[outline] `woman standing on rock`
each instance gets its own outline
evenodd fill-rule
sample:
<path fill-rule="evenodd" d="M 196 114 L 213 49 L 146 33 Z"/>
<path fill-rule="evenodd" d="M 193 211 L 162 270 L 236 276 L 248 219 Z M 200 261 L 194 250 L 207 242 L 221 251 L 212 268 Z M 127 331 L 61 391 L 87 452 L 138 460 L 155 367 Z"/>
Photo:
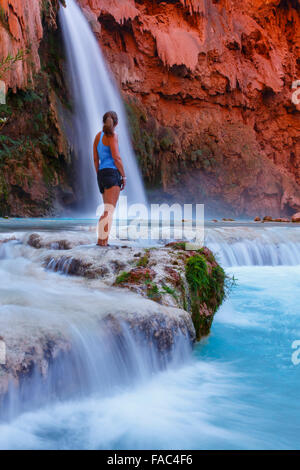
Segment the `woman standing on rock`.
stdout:
<path fill-rule="evenodd" d="M 99 189 L 103 197 L 104 207 L 104 211 L 98 222 L 97 233 L 98 237 L 97 246 L 107 246 L 112 222 L 113 214 L 115 208 L 119 197 L 120 191 L 125 188 L 126 178 L 122 161 L 119 150 L 118 139 L 115 129 L 118 123 L 118 115 L 113 111 L 107 111 L 103 117 L 103 130 L 96 135 L 93 148 L 95 170 L 96 170 Z"/>

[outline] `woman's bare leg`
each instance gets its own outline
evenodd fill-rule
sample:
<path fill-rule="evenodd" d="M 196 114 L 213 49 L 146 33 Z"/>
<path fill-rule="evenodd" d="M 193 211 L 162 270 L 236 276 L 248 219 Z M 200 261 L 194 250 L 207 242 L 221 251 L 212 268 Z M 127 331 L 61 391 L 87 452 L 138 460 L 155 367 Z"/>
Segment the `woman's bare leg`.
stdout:
<path fill-rule="evenodd" d="M 107 244 L 112 223 L 114 210 L 116 206 L 119 197 L 120 191 L 120 186 L 115 186 L 104 190 L 103 198 L 104 206 L 104 212 L 100 218 L 98 223 L 98 227 L 97 231 L 98 235 L 98 240 L 97 244 L 102 246 L 106 246 Z"/>

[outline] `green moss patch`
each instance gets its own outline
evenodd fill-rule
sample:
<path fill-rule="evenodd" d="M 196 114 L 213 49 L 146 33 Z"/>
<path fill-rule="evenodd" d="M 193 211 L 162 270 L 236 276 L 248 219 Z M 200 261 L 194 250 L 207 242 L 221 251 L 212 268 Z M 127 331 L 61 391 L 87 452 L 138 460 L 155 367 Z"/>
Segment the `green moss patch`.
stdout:
<path fill-rule="evenodd" d="M 116 285 L 121 284 L 127 282 L 130 278 L 130 273 L 126 271 L 124 271 L 118 275 L 115 281 L 115 283 Z"/>
<path fill-rule="evenodd" d="M 169 247 L 170 247 L 174 249 L 175 250 L 185 250 L 185 248 L 186 242 L 182 241 L 177 241 L 179 242 L 172 242 L 168 243 L 164 246 Z"/>
<path fill-rule="evenodd" d="M 156 119 L 146 112 L 141 103 L 135 99 L 127 99 L 125 103 L 133 147 L 138 158 L 142 173 L 146 184 L 150 187 L 159 187 L 162 183 L 162 164 L 165 152 L 171 152 L 174 150 L 175 138 L 175 134 L 172 128 L 160 125 Z"/>
<path fill-rule="evenodd" d="M 0 167 L 4 174 L 7 182 L 7 186 L 0 184 L 0 195 L 4 203 L 0 207 L 0 214 L 15 215 L 46 215 L 53 210 L 53 202 L 57 194 L 57 187 L 61 185 L 71 186 L 71 170 L 69 166 L 70 156 L 62 134 L 59 129 L 57 109 L 57 101 L 69 109 L 68 100 L 68 91 L 63 78 L 63 49 L 61 45 L 60 31 L 55 28 L 56 4 L 47 0 L 43 2 L 43 20 L 44 36 L 41 42 L 39 52 L 41 63 L 41 71 L 32 75 L 26 88 L 15 91 L 8 89 L 5 105 L 0 105 L 0 125 L 1 129 L 0 146 Z M 11 66 L 18 60 L 30 59 L 30 51 L 21 51 L 14 57 L 9 56 L 0 63 L 0 72 Z M 33 185 L 37 185 L 40 196 L 33 199 L 31 195 Z M 46 18 L 45 13 L 51 15 Z M 34 177 L 31 176 L 35 168 Z"/>
<path fill-rule="evenodd" d="M 196 254 L 187 260 L 185 268 L 185 274 L 190 289 L 192 318 L 195 328 L 197 340 L 209 333 L 214 314 L 222 302 L 225 296 L 225 280 L 226 276 L 224 270 L 218 265 L 214 267 L 210 266 L 210 270 L 208 269 L 207 260 L 202 254 Z"/>
<path fill-rule="evenodd" d="M 141 257 L 140 258 L 138 262 L 137 261 L 137 266 L 140 267 L 146 267 L 148 265 L 149 259 L 149 250 L 146 250 L 145 254 Z"/>
<path fill-rule="evenodd" d="M 161 298 L 161 294 L 162 295 L 157 285 L 158 284 L 156 284 L 152 282 L 148 282 L 147 285 L 147 297 L 155 301 L 160 302 Z"/>

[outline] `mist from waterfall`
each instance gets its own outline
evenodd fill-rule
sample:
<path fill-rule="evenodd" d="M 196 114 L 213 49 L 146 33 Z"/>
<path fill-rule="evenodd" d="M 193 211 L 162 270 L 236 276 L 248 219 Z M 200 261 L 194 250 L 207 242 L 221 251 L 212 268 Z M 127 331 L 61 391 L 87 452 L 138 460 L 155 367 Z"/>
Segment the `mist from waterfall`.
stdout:
<path fill-rule="evenodd" d="M 78 212 L 82 214 L 95 216 L 97 205 L 101 202 L 95 174 L 92 149 L 95 136 L 102 128 L 102 117 L 106 111 L 113 110 L 117 112 L 119 119 L 117 130 L 121 154 L 127 177 L 127 186 L 125 190 L 129 203 L 146 203 L 146 198 L 140 173 L 135 158 L 127 128 L 127 120 L 121 97 L 113 77 L 106 63 L 96 39 L 83 13 L 74 0 L 66 0 L 66 8 L 60 7 L 60 18 L 67 58 L 68 75 L 70 83 L 74 105 L 74 125 L 73 134 L 76 157 L 78 184 L 79 205 Z"/>

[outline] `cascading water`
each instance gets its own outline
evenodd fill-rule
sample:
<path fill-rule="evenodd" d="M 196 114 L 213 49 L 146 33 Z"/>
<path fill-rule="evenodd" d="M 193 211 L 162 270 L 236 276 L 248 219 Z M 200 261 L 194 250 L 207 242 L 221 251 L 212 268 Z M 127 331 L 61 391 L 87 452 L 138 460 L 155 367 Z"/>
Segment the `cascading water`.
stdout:
<path fill-rule="evenodd" d="M 37 357 L 42 354 L 36 362 L 29 361 L 28 366 L 31 370 L 28 375 L 24 374 L 17 387 L 12 378 L 7 392 L 1 400 L 1 388 L 3 384 L 0 379 L 0 419 L 11 419 L 24 411 L 47 405 L 54 400 L 92 396 L 92 394 L 102 397 L 113 394 L 121 387 L 126 388 L 134 383 L 142 383 L 154 373 L 172 366 L 177 366 L 190 357 L 191 344 L 187 330 L 183 333 L 184 325 L 169 332 L 172 340 L 169 349 L 160 350 L 153 332 L 165 329 L 166 315 L 150 302 L 132 295 L 106 289 L 97 289 L 87 288 L 84 281 L 62 278 L 45 271 L 42 267 L 32 263 L 32 248 L 16 241 L 0 244 L 0 332 L 5 336 L 8 349 L 16 348 L 13 357 L 28 342 L 33 341 L 33 356 Z M 47 356 L 50 360 L 45 362 Z M 45 376 L 40 372 L 45 371 Z"/>
<path fill-rule="evenodd" d="M 1 236 L 16 239 L 0 245 L 0 332 L 12 342 L 18 353 L 18 340 L 41 347 L 36 338 L 61 335 L 68 338 L 72 347 L 54 359 L 47 381 L 34 371 L 28 382 L 22 383 L 21 390 L 13 388 L 1 410 L 4 419 L 0 424 L 0 448 L 12 449 L 79 449 L 141 449 L 145 448 L 218 449 L 299 449 L 300 414 L 298 404 L 300 381 L 300 364 L 292 360 L 294 341 L 300 340 L 298 299 L 300 292 L 300 227 L 269 226 L 263 225 L 209 227 L 206 231 L 207 244 L 217 250 L 217 256 L 227 265 L 226 272 L 237 277 L 237 285 L 215 317 L 211 335 L 195 347 L 192 354 L 187 335 L 179 335 L 170 355 L 165 356 L 156 348 L 152 349 L 148 339 L 135 333 L 124 320 L 133 311 L 153 317 L 146 300 L 120 292 L 100 289 L 98 284 L 41 269 L 44 248 L 35 249 L 27 245 L 28 234 L 14 231 L 14 221 L 8 221 L 11 232 Z M 53 221 L 55 239 L 72 241 L 81 238 L 83 252 L 94 237 L 89 231 L 72 225 L 72 231 L 61 223 L 61 232 Z M 116 336 L 110 336 L 111 326 L 105 326 L 102 321 L 109 313 L 119 319 Z M 48 232 L 41 232 L 51 246 L 50 221 L 44 223 Z M 28 230 L 28 220 L 22 229 Z M 21 229 L 19 221 L 15 226 Z"/>
<path fill-rule="evenodd" d="M 139 203 L 146 204 L 146 198 L 141 177 L 137 165 L 127 129 L 127 121 L 121 98 L 113 77 L 107 66 L 95 37 L 86 19 L 81 10 L 74 0 L 66 0 L 66 8 L 60 7 L 60 18 L 67 55 L 67 60 L 74 104 L 75 144 L 78 157 L 78 167 L 77 172 L 79 180 L 80 198 L 79 213 L 94 216 L 100 199 L 94 169 L 92 147 L 95 136 L 102 128 L 102 115 L 109 110 L 115 110 L 119 117 L 118 131 L 120 150 L 128 178 L 125 192 L 129 203 Z"/>
<path fill-rule="evenodd" d="M 205 243 L 214 253 L 223 267 L 244 266 L 268 266 L 291 265 L 300 265 L 300 231 L 298 227 L 223 227 L 206 230 L 205 239 Z"/>

